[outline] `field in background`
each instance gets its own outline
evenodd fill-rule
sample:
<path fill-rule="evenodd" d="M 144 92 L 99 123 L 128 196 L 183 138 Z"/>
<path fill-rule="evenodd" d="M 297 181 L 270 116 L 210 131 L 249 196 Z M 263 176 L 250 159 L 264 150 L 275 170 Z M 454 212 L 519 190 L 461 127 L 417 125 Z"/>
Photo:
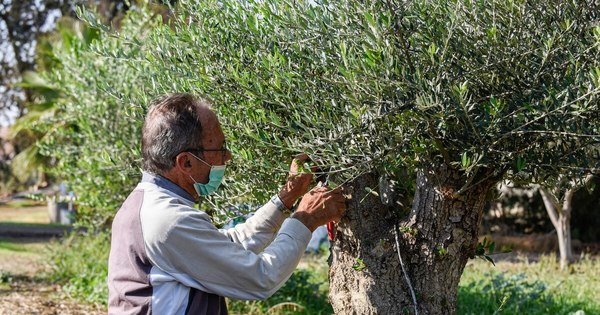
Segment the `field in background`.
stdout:
<path fill-rule="evenodd" d="M 17 238 L 0 235 L 0 275 L 2 275 L 2 283 L 5 287 L 7 280 L 11 274 L 32 277 L 38 276 L 39 272 L 42 268 L 45 250 L 50 238 L 21 237 Z M 17 227 L 22 226 L 35 226 L 49 223 L 48 213 L 46 203 L 39 202 L 25 199 L 19 199 L 0 204 L 0 224 Z"/>
<path fill-rule="evenodd" d="M 38 223 L 42 224 L 50 222 L 46 202 L 33 201 L 24 199 L 22 200 L 12 200 L 6 203 L 0 205 L 0 222 L 10 222 L 33 223 Z"/>

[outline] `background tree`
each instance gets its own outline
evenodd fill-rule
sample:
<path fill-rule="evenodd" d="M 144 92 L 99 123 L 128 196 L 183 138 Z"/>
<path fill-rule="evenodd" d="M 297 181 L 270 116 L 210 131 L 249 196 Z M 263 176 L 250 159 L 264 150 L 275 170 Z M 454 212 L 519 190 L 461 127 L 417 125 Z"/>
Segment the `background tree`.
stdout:
<path fill-rule="evenodd" d="M 49 79 L 61 83 L 66 98 L 59 103 L 64 118 L 78 128 L 71 130 L 57 130 L 41 148 L 60 159 L 58 170 L 71 178 L 89 225 L 105 225 L 139 177 L 139 131 L 148 102 L 158 95 L 178 90 L 204 95 L 214 101 L 235 157 L 223 192 L 202 206 L 222 210 L 246 200 L 265 201 L 285 177 L 285 165 L 293 153 L 305 151 L 330 174 L 333 184 L 344 185 L 353 196 L 348 214 L 338 227 L 338 237 L 331 248 L 330 297 L 336 313 L 453 313 L 456 307 L 456 289 L 466 261 L 478 253 L 478 229 L 488 192 L 501 178 L 550 184 L 560 175 L 576 177 L 598 164 L 599 120 L 598 96 L 600 77 L 598 41 L 600 37 L 597 4 L 585 1 L 532 3 L 524 1 L 365 1 L 313 2 L 276 0 L 255 2 L 181 1 L 174 11 L 175 17 L 167 22 L 143 8 L 130 13 L 119 32 L 111 31 L 87 11 L 79 12 L 91 26 L 102 30 L 99 39 L 89 49 L 77 43 L 71 52 L 60 54 L 61 66 Z"/>
<path fill-rule="evenodd" d="M 10 126 L 11 130 L 6 140 L 16 152 L 2 157 L 1 177 L 9 179 L 6 190 L 29 188 L 47 185 L 47 180 L 44 169 L 51 159 L 42 157 L 37 146 L 34 145 L 44 133 L 35 127 L 40 116 L 53 114 L 52 99 L 57 96 L 51 83 L 46 82 L 35 73 L 45 71 L 53 66 L 52 43 L 55 41 L 63 44 L 66 36 L 73 36 L 75 32 L 71 25 L 75 7 L 84 4 L 95 7 L 107 24 L 117 22 L 123 11 L 128 10 L 129 2 L 121 1 L 51 0 L 27 1 L 1 0 L 0 8 L 0 126 Z M 82 32 L 85 38 L 89 37 L 89 30 L 84 27 L 76 32 Z M 68 44 L 56 45 L 68 48 Z M 45 94 L 40 102 L 40 93 Z"/>
<path fill-rule="evenodd" d="M 576 259 L 573 254 L 573 249 L 571 231 L 571 219 L 573 212 L 573 201 L 575 194 L 578 190 L 587 186 L 593 181 L 593 175 L 588 175 L 580 182 L 565 180 L 563 178 L 563 185 L 553 189 L 549 189 L 540 185 L 538 188 L 543 200 L 545 208 L 556 231 L 558 240 L 560 259 L 560 268 L 563 270 Z M 567 188 L 560 189 L 561 186 Z"/>
<path fill-rule="evenodd" d="M 61 111 L 57 109 L 56 103 L 58 99 L 62 98 L 61 90 L 55 83 L 47 81 L 40 74 L 50 70 L 58 63 L 56 55 L 59 51 L 68 52 L 72 49 L 71 44 L 74 40 L 87 47 L 99 36 L 97 30 L 88 27 L 79 21 L 69 18 L 63 18 L 56 26 L 57 32 L 40 38 L 37 50 L 37 61 L 36 65 L 37 71 L 28 70 L 23 73 L 21 82 L 14 85 L 28 91 L 28 101 L 24 106 L 26 113 L 18 118 L 10 128 L 10 137 L 20 150 L 12 159 L 10 165 L 13 173 L 22 183 L 32 177 L 37 181 L 36 186 L 48 186 L 46 175 L 47 169 L 56 163 L 56 158 L 40 153 L 40 147 L 36 144 L 46 141 L 42 139 L 52 130 L 60 128 L 72 128 L 72 126 L 64 125 L 61 119 Z"/>
<path fill-rule="evenodd" d="M 0 0 L 0 44 L 0 82 L 0 124 L 5 126 L 13 123 L 14 119 L 25 113 L 24 104 L 29 101 L 29 94 L 21 87 L 15 85 L 22 80 L 23 74 L 27 71 L 35 70 L 36 64 L 36 51 L 38 40 L 40 36 L 53 30 L 60 17 L 72 10 L 76 1 L 51 0 L 39 1 L 26 1 Z"/>

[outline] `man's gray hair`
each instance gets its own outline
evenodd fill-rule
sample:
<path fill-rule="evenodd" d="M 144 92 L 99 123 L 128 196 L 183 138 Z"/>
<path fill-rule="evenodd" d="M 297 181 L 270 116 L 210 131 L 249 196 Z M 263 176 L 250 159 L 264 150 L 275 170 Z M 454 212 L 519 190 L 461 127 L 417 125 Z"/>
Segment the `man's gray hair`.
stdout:
<path fill-rule="evenodd" d="M 174 93 L 162 96 L 152 102 L 145 120 L 142 131 L 142 148 L 143 170 L 157 174 L 163 174 L 175 165 L 175 157 L 180 153 L 187 150 L 196 150 L 201 148 L 202 134 L 202 127 L 198 112 L 201 107 L 211 107 L 209 102 L 186 93 Z"/>

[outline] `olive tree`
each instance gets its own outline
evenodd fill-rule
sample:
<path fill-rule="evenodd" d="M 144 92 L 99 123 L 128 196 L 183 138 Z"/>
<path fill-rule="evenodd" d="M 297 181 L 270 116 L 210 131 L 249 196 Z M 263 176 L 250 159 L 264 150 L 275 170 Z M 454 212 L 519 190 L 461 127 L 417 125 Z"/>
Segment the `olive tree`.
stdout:
<path fill-rule="evenodd" d="M 478 229 L 489 190 L 502 179 L 551 184 L 560 176 L 578 177 L 598 167 L 600 67 L 600 33 L 598 4 L 592 1 L 470 1 L 295 1 L 289 0 L 233 1 L 179 1 L 168 20 L 141 7 L 131 10 L 120 31 L 110 30 L 87 11 L 78 12 L 91 26 L 102 30 L 98 42 L 59 56 L 62 66 L 49 77 L 63 85 L 65 119 L 73 120 L 76 130 L 58 132 L 46 152 L 60 158 L 62 170 L 71 174 L 92 223 L 108 221 L 139 176 L 139 131 L 148 102 L 156 96 L 170 92 L 191 92 L 212 100 L 235 157 L 222 193 L 202 205 L 224 216 L 240 202 L 266 201 L 284 179 L 289 158 L 299 151 L 307 152 L 335 186 L 340 185 L 352 196 L 347 214 L 337 226 L 337 238 L 332 244 L 330 261 L 330 299 L 336 313 L 381 314 L 421 313 L 444 314 L 455 312 L 458 282 L 468 259 L 483 252 L 478 244 Z"/>

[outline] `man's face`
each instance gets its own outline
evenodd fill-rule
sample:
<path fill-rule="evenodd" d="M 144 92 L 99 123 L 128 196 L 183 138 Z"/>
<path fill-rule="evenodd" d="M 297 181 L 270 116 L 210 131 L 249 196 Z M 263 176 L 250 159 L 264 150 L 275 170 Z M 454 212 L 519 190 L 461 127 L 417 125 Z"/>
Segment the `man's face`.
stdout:
<path fill-rule="evenodd" d="M 210 165 L 223 165 L 232 158 L 230 150 L 222 151 L 225 147 L 225 137 L 222 131 L 219 123 L 216 114 L 207 108 L 201 108 L 199 113 L 202 118 L 201 123 L 203 127 L 203 138 L 201 142 L 204 150 L 198 157 L 202 159 L 205 163 L 194 158 L 192 158 L 193 167 L 197 172 L 197 177 L 193 176 L 200 183 L 207 183 L 209 178 L 210 169 Z"/>

